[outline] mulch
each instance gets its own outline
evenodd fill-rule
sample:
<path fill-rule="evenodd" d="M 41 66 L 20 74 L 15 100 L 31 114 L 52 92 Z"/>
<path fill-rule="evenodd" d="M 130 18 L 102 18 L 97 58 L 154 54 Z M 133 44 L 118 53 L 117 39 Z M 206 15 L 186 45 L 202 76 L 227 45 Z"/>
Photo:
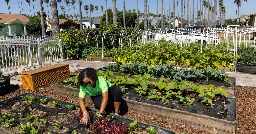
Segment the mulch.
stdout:
<path fill-rule="evenodd" d="M 238 86 L 236 87 L 237 109 L 237 123 L 238 121 L 237 129 L 237 133 L 240 134 L 256 134 L 256 87 L 248 87 Z M 189 126 L 184 124 L 179 123 L 175 124 L 170 124 L 167 118 L 163 116 L 159 115 L 155 115 L 148 113 L 142 112 L 132 109 L 125 115 L 123 116 L 125 117 L 154 125 L 156 125 L 178 132 L 185 132 L 188 134 L 210 134 L 214 132 L 209 132 L 205 131 L 193 126 Z M 27 91 L 22 89 L 18 89 L 7 94 L 8 95 L 0 96 L 0 101 L 8 99 L 28 92 L 46 96 L 57 99 L 76 104 L 78 104 L 78 98 L 75 96 L 71 97 L 67 93 L 63 92 L 62 93 L 58 92 L 58 93 L 54 92 L 52 87 L 48 87 L 44 88 L 40 88 L 42 89 L 31 92 L 33 91 Z M 90 107 L 93 107 L 93 103 L 91 102 L 90 98 L 86 98 L 86 105 Z"/>
<path fill-rule="evenodd" d="M 237 128 L 237 134 L 256 134 L 256 87 L 241 86 L 237 86 L 236 89 L 237 107 L 237 119 L 238 123 Z"/>

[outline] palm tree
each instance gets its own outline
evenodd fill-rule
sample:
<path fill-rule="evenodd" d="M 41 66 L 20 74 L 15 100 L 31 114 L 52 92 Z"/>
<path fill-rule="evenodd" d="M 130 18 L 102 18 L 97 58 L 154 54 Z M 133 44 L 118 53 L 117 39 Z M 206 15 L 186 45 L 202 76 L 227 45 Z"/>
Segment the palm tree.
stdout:
<path fill-rule="evenodd" d="M 173 28 L 175 28 L 175 16 L 176 18 L 175 13 L 175 0 L 173 0 Z"/>
<path fill-rule="evenodd" d="M 204 14 L 203 12 L 204 18 L 204 26 L 206 26 L 206 10 L 208 7 L 208 2 L 205 0 L 203 0 Z"/>
<path fill-rule="evenodd" d="M 56 0 L 51 0 L 51 12 L 53 20 L 52 23 L 52 33 L 55 38 L 57 36 L 57 32 L 59 32 L 59 20 L 58 15 L 57 4 Z"/>
<path fill-rule="evenodd" d="M 61 5 L 60 8 L 62 10 L 63 14 L 64 17 L 65 15 L 65 10 L 64 6 Z"/>
<path fill-rule="evenodd" d="M 79 10 L 80 24 L 80 30 L 82 30 L 83 29 L 82 24 L 82 9 L 81 8 L 82 4 L 82 0 L 79 0 L 78 4 L 79 6 Z"/>
<path fill-rule="evenodd" d="M 116 25 L 117 25 L 117 13 L 116 4 L 116 0 L 112 0 L 113 12 L 113 24 Z"/>
<path fill-rule="evenodd" d="M 101 8 L 102 13 L 104 8 L 102 5 Z"/>
<path fill-rule="evenodd" d="M 75 9 L 75 6 L 76 0 L 71 0 L 71 4 L 73 5 L 73 9 Z"/>
<path fill-rule="evenodd" d="M 225 18 L 226 10 L 224 5 L 222 5 L 221 9 L 222 15 L 223 13 L 222 24 L 225 24 Z"/>
<path fill-rule="evenodd" d="M 45 36 L 46 34 L 45 28 L 44 19 L 43 6 L 43 0 L 39 0 L 40 12 L 41 26 L 42 30 L 41 28 L 42 32 L 42 36 Z"/>
<path fill-rule="evenodd" d="M 106 27 L 108 27 L 108 9 L 107 2 L 109 1 L 105 0 L 106 8 Z"/>
<path fill-rule="evenodd" d="M 193 13 L 192 18 L 192 26 L 194 26 L 194 21 L 195 17 L 194 12 L 195 11 L 194 8 L 195 10 L 194 5 L 194 0 L 193 1 L 193 6 L 192 15 Z"/>
<path fill-rule="evenodd" d="M 147 0 L 144 0 L 144 30 L 147 30 Z"/>
<path fill-rule="evenodd" d="M 189 6 L 190 2 L 191 1 L 187 0 L 187 17 L 188 27 L 189 25 L 190 19 L 189 15 L 190 17 L 189 12 L 189 8 L 190 10 Z"/>
<path fill-rule="evenodd" d="M 183 15 L 183 0 L 181 0 L 181 27 L 182 29 L 182 25 Z"/>
<path fill-rule="evenodd" d="M 89 7 L 90 6 L 86 5 L 85 4 L 84 9 L 86 12 L 87 15 L 88 13 Z"/>
<path fill-rule="evenodd" d="M 11 13 L 10 12 L 10 8 L 9 1 L 11 0 L 5 0 L 6 3 L 8 7 L 9 13 L 10 15 Z"/>
<path fill-rule="evenodd" d="M 95 9 L 97 12 L 98 15 L 98 6 L 95 6 Z"/>
<path fill-rule="evenodd" d="M 125 0 L 123 0 L 123 25 L 126 30 L 125 16 L 125 11 L 126 13 L 125 9 L 126 11 L 125 6 Z"/>
<path fill-rule="evenodd" d="M 163 8 L 164 4 L 163 5 L 164 1 L 165 0 L 161 0 L 161 27 L 162 31 L 165 31 L 164 24 L 164 18 L 163 14 L 164 14 Z"/>
<path fill-rule="evenodd" d="M 221 27 L 222 25 L 222 6 L 225 6 L 223 4 L 223 0 L 219 0 L 218 4 L 219 2 L 219 23 Z"/>
<path fill-rule="evenodd" d="M 94 7 L 91 3 L 90 5 L 90 28 L 92 28 L 92 20 L 91 17 L 92 19 L 91 14 L 93 12 L 94 8 Z"/>
<path fill-rule="evenodd" d="M 136 2 L 136 7 L 137 17 L 136 22 L 137 20 L 137 28 L 139 31 L 139 17 L 138 4 L 138 0 Z"/>
<path fill-rule="evenodd" d="M 237 13 L 239 19 L 239 11 L 240 13 L 239 9 L 241 6 L 242 0 L 234 0 L 234 2 L 237 6 L 238 8 Z M 246 2 L 247 2 L 247 0 L 243 0 Z"/>

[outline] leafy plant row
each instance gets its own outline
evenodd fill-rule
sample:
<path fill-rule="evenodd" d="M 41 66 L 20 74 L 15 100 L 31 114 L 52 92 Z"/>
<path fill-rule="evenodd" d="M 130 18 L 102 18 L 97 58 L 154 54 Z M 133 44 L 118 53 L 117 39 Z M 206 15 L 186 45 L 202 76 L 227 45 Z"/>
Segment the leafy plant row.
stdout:
<path fill-rule="evenodd" d="M 141 64 L 137 62 L 131 64 L 127 64 L 117 63 L 110 64 L 103 69 L 105 69 L 110 71 L 122 73 L 135 75 L 142 74 L 150 74 L 151 76 L 158 77 L 164 77 L 179 81 L 186 80 L 190 81 L 209 80 L 213 80 L 223 82 L 229 82 L 229 78 L 225 73 L 225 71 L 221 70 L 219 71 L 210 67 L 208 67 L 205 69 L 197 69 L 193 68 L 189 69 L 176 69 L 175 66 L 168 64 L 153 66 L 153 67 L 146 64 Z"/>
<path fill-rule="evenodd" d="M 198 101 L 202 102 L 207 105 L 212 105 L 215 100 L 216 102 L 216 95 L 224 96 L 225 97 L 228 95 L 226 91 L 222 88 L 217 88 L 216 86 L 212 85 L 197 85 L 191 82 L 187 81 L 174 81 L 168 82 L 171 80 L 167 78 L 162 78 L 158 80 L 157 79 L 150 76 L 149 74 L 139 75 L 135 75 L 134 79 L 127 76 L 122 76 L 110 77 L 114 75 L 113 74 L 112 72 L 107 72 L 101 71 L 98 75 L 104 76 L 109 82 L 121 87 L 123 92 L 127 92 L 128 89 L 133 89 L 141 96 L 147 96 L 148 98 L 149 99 L 161 101 L 168 103 L 172 100 L 177 100 L 182 103 L 185 103 L 191 105 L 196 101 Z M 155 81 L 151 81 L 152 77 Z"/>
<path fill-rule="evenodd" d="M 238 48 L 238 52 L 239 56 L 240 56 L 238 60 L 238 64 L 243 65 L 256 65 L 256 48 L 254 47 L 249 47 L 249 46 L 247 47 L 243 45 L 244 46 L 242 46 Z"/>
<path fill-rule="evenodd" d="M 142 32 L 137 30 L 136 28 L 127 28 L 125 29 L 119 26 L 111 25 L 110 24 L 108 28 L 94 29 L 83 29 L 82 31 L 77 29 L 72 29 L 68 31 L 65 31 L 59 34 L 60 39 L 61 37 L 61 41 L 63 48 L 64 55 L 72 59 L 76 59 L 85 58 L 89 54 L 87 50 L 91 48 L 92 47 L 97 47 L 101 48 L 103 44 L 106 52 L 109 49 L 115 48 L 119 47 L 119 44 L 122 44 L 122 46 L 127 46 L 131 43 L 129 42 L 135 43 L 139 40 L 142 34 Z M 103 37 L 103 41 L 102 43 L 102 39 Z"/>
<path fill-rule="evenodd" d="M 189 67 L 204 69 L 209 66 L 215 69 L 220 69 L 227 68 L 231 70 L 233 69 L 231 64 L 235 61 L 237 57 L 234 57 L 231 53 L 227 51 L 227 45 L 225 44 L 216 45 L 212 44 L 204 46 L 198 43 L 190 44 L 186 46 L 175 43 L 164 41 L 160 41 L 157 46 L 153 43 L 139 44 L 134 45 L 130 47 L 120 47 L 111 51 L 110 50 L 112 56 L 117 62 L 121 62 L 122 64 L 138 62 L 143 63 L 150 65 L 161 65 L 170 63 L 176 65 L 176 66 Z"/>
<path fill-rule="evenodd" d="M 17 124 L 19 131 L 23 134 L 39 134 L 40 132 L 40 125 L 43 129 L 44 128 L 52 123 L 47 120 L 34 115 L 30 114 L 26 116 L 22 113 L 17 113 L 11 110 L 7 110 L 7 111 L 0 114 L 0 123 L 2 127 L 3 123 L 5 127 L 15 127 Z M 115 117 L 111 114 L 107 115 L 103 114 L 103 116 L 98 116 L 97 112 L 96 111 L 93 115 L 93 111 L 89 111 L 90 119 L 95 119 L 87 130 L 90 132 L 102 134 L 109 134 L 118 133 L 123 134 L 135 131 L 139 129 L 139 125 L 137 120 L 129 124 L 115 123 Z M 66 106 L 69 110 L 70 111 L 75 110 L 79 110 L 78 114 L 77 115 L 77 120 L 78 122 L 82 119 L 83 115 L 80 109 L 71 104 L 67 104 Z M 21 96 L 23 102 L 24 101 L 29 102 L 34 102 L 38 99 L 33 96 L 27 95 L 23 95 L 25 96 Z M 145 132 L 149 133 L 150 134 L 157 134 L 157 133 L 156 129 L 152 126 L 148 126 L 150 127 L 145 128 Z M 53 124 L 56 130 L 61 131 L 63 128 L 63 124 L 59 122 L 56 122 Z M 43 99 L 39 99 L 40 104 L 44 104 L 47 102 L 47 98 L 41 98 Z M 14 117 L 16 117 L 16 115 L 18 120 L 23 120 L 22 122 L 18 123 L 15 121 Z M 78 133 L 75 129 L 70 133 L 72 134 L 76 134 Z M 54 102 L 58 105 L 58 101 L 53 100 L 50 102 Z M 23 123 L 25 118 L 26 119 L 27 123 Z M 51 132 L 50 132 L 46 132 L 44 133 L 51 134 Z"/>
<path fill-rule="evenodd" d="M 216 86 L 212 85 L 198 85 L 188 81 L 172 81 L 171 82 L 169 78 L 165 78 L 157 79 L 155 78 L 150 76 L 150 74 L 139 75 L 135 75 L 133 79 L 127 76 L 114 76 L 113 72 L 109 71 L 99 71 L 97 75 L 105 77 L 109 82 L 117 86 L 121 87 L 123 93 L 129 92 L 129 90 L 134 90 L 141 96 L 147 96 L 148 99 L 153 100 L 162 101 L 166 103 L 168 103 L 172 101 L 178 101 L 186 104 L 191 105 L 196 101 L 202 102 L 203 103 L 207 105 L 212 105 L 216 100 L 218 95 L 221 96 L 225 97 L 228 95 L 226 91 L 222 88 L 217 88 Z M 66 81 L 61 84 L 68 85 L 76 85 L 76 79 L 75 77 L 70 79 L 64 80 Z"/>

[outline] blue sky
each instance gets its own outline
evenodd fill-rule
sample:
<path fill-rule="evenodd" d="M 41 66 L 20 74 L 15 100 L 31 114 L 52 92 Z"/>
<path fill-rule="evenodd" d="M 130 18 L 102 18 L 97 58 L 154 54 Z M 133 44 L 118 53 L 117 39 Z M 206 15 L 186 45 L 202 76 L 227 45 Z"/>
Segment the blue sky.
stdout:
<path fill-rule="evenodd" d="M 28 14 L 32 14 L 37 11 L 39 10 L 39 4 L 38 0 L 35 0 L 34 4 L 34 8 L 35 10 L 32 9 L 32 3 L 30 8 L 28 4 L 28 3 L 25 2 L 25 0 L 10 0 L 11 10 L 10 8 L 11 13 L 20 13 L 19 4 L 18 6 L 18 1 L 22 1 L 23 11 L 22 13 Z M 256 0 L 248 0 L 248 2 L 243 2 L 242 0 L 242 6 L 240 9 L 240 15 L 244 15 L 249 14 L 256 13 L 256 8 L 254 7 L 256 4 Z M 236 13 L 237 7 L 234 3 L 233 0 L 224 0 L 224 3 L 226 7 L 226 18 L 234 18 L 236 17 Z M 99 6 L 99 12 L 95 11 L 92 16 L 98 16 L 102 15 L 101 9 L 100 6 L 104 5 L 104 10 L 105 8 L 105 0 L 83 0 L 83 4 L 82 9 L 84 5 L 88 5 L 91 4 Z M 131 9 L 136 9 L 136 0 L 126 0 L 126 8 L 127 10 Z M 69 7 L 70 9 L 69 15 L 70 14 L 78 13 L 78 4 L 75 4 L 75 11 L 72 6 L 67 7 L 66 6 L 63 1 L 62 3 L 58 4 L 58 9 L 61 5 L 65 6 L 67 10 Z M 148 0 L 148 1 L 150 5 L 150 12 L 156 13 L 157 8 L 156 5 L 156 0 Z M 8 13 L 8 9 L 6 4 L 4 0 L 0 0 L 0 6 L 1 4 L 0 13 Z M 143 11 L 144 5 L 144 0 L 139 0 L 139 9 L 142 13 Z M 122 8 L 122 0 L 117 0 L 117 8 L 121 10 Z M 168 10 L 169 2 L 169 0 L 164 0 L 165 9 Z M 111 8 L 112 6 L 112 0 L 108 0 L 108 7 Z M 195 10 L 198 3 L 196 2 L 200 0 L 195 0 Z M 87 16 L 87 15 L 83 9 L 83 16 Z M 48 11 L 47 7 L 48 6 L 44 5 L 45 10 Z M 159 14 L 160 12 L 160 1 L 162 0 L 159 0 Z M 172 0 L 170 0 L 171 4 L 172 4 Z M 172 9 L 172 5 L 171 6 L 171 11 Z M 30 9 L 32 10 L 30 13 Z M 192 0 L 190 0 L 191 3 Z"/>

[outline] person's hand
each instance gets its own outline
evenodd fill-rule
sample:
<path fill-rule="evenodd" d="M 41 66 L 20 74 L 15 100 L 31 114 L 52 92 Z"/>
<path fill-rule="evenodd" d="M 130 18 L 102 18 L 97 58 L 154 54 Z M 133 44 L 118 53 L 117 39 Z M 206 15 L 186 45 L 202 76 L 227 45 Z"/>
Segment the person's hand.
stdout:
<path fill-rule="evenodd" d="M 84 112 L 83 115 L 83 117 L 80 121 L 80 123 L 87 125 L 89 118 L 89 113 L 88 112 Z"/>

